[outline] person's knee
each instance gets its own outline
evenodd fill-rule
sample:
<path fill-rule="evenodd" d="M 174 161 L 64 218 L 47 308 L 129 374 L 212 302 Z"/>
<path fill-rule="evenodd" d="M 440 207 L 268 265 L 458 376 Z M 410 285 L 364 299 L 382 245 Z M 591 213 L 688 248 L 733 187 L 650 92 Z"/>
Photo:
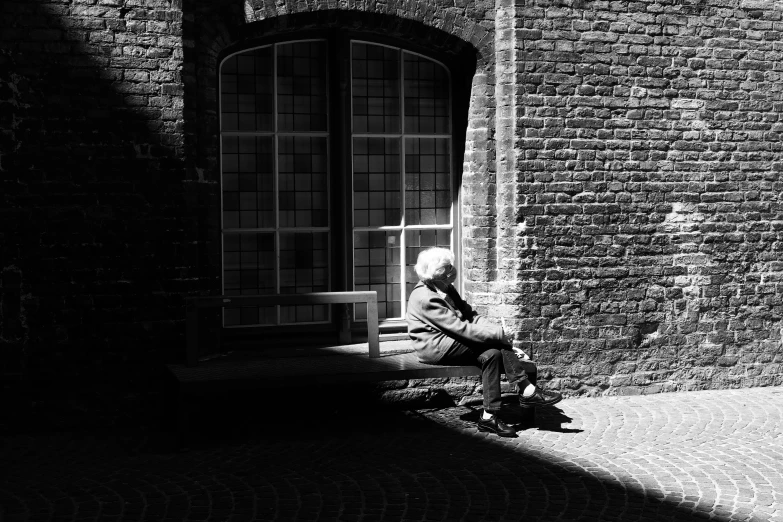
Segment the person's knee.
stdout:
<path fill-rule="evenodd" d="M 534 372 L 537 370 L 537 366 L 535 362 L 527 360 L 520 361 L 521 368 L 522 367 L 526 372 L 530 371 Z"/>
<path fill-rule="evenodd" d="M 502 355 L 500 350 L 495 348 L 490 348 L 481 353 L 478 358 L 482 365 L 485 365 L 489 363 L 496 363 L 502 361 Z"/>

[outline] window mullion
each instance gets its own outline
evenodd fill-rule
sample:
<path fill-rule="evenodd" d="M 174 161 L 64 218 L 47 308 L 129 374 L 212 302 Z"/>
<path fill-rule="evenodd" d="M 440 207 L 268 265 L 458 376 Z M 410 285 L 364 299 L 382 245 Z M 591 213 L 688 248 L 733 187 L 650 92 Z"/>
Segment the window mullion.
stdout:
<path fill-rule="evenodd" d="M 307 132 L 293 132 L 287 131 L 283 132 L 253 131 L 232 131 L 223 133 L 224 136 L 264 136 L 269 137 L 277 135 L 284 137 L 288 136 L 305 137 L 328 137 L 330 133 L 321 131 Z"/>
<path fill-rule="evenodd" d="M 453 139 L 448 139 L 449 164 L 449 190 L 450 212 L 449 214 L 451 227 L 451 249 L 453 252 L 457 252 L 457 245 L 454 231 L 454 227 L 456 220 L 456 206 L 454 203 L 454 191 L 453 160 Z"/>
<path fill-rule="evenodd" d="M 399 133 L 357 133 L 353 134 L 353 137 L 360 138 L 401 138 L 405 133 L 401 132 Z M 450 138 L 450 135 L 446 134 L 438 134 L 412 133 L 418 138 L 431 138 L 435 139 L 440 138 Z"/>
<path fill-rule="evenodd" d="M 274 241 L 275 249 L 275 293 L 280 295 L 280 272 L 281 268 L 280 259 L 280 234 L 279 229 L 280 225 L 279 204 L 279 156 L 278 115 L 278 44 L 273 45 L 273 87 L 272 85 L 273 107 L 274 156 L 273 163 L 274 167 L 273 186 L 274 199 L 275 233 Z M 275 305 L 275 317 L 277 326 L 281 324 L 281 306 Z"/>
<path fill-rule="evenodd" d="M 327 64 L 325 83 L 325 95 L 326 115 L 325 136 L 326 148 L 325 152 L 326 158 L 325 164 L 326 172 L 326 236 L 327 240 L 326 253 L 326 290 L 329 291 L 333 290 L 332 281 L 333 268 L 331 265 L 332 254 L 334 246 L 333 243 L 333 226 L 336 226 L 332 219 L 333 201 L 333 179 L 332 162 L 334 137 L 331 134 L 333 113 L 331 104 L 333 95 L 331 87 L 332 83 L 330 61 L 333 54 L 332 49 L 334 45 L 334 41 L 326 40 L 327 50 L 326 56 Z M 332 307 L 327 307 L 327 319 L 332 319 Z"/>
<path fill-rule="evenodd" d="M 462 263 L 461 246 L 458 236 L 460 232 L 459 215 L 459 203 L 455 204 L 455 195 L 457 174 L 455 170 L 454 137 L 453 90 L 453 84 L 451 80 L 451 72 L 448 71 L 449 82 L 448 83 L 448 127 L 449 159 L 448 163 L 449 167 L 449 200 L 451 204 L 450 214 L 451 234 L 451 249 L 455 254 L 459 266 L 457 283 L 459 292 L 462 293 L 464 287 L 463 283 L 465 279 L 461 268 L 465 265 Z M 456 196 L 459 197 L 458 190 Z"/>
<path fill-rule="evenodd" d="M 343 74 L 347 75 L 346 83 L 347 87 L 347 93 L 340 92 L 347 104 L 347 115 L 344 109 L 342 113 L 347 120 L 347 141 L 343 150 L 347 149 L 347 164 L 342 171 L 347 171 L 346 188 L 343 193 L 347 194 L 345 212 L 349 212 L 347 223 L 348 234 L 345 251 L 350 258 L 350 274 L 348 274 L 349 281 L 346 282 L 346 287 L 356 291 L 355 231 L 355 219 L 354 212 L 355 208 L 354 177 L 354 124 L 353 119 L 354 110 L 353 97 L 354 93 L 353 82 L 353 42 L 347 38 L 347 47 L 348 63 L 347 68 L 342 69 Z M 356 308 L 353 306 L 353 317 L 356 318 Z M 345 129 L 345 123 L 342 128 Z"/>
<path fill-rule="evenodd" d="M 404 54 L 401 49 L 399 62 L 400 66 L 400 165 L 401 172 L 400 181 L 401 220 L 400 257 L 400 284 L 401 314 L 405 318 L 406 310 L 406 266 L 407 262 L 406 257 L 406 200 L 405 196 L 406 178 L 405 155 L 405 87 L 404 64 Z"/>
<path fill-rule="evenodd" d="M 451 230 L 452 226 L 449 224 L 444 224 L 442 225 L 406 225 L 405 227 L 401 226 L 387 226 L 365 227 L 355 227 L 354 231 L 373 231 L 396 230 Z"/>

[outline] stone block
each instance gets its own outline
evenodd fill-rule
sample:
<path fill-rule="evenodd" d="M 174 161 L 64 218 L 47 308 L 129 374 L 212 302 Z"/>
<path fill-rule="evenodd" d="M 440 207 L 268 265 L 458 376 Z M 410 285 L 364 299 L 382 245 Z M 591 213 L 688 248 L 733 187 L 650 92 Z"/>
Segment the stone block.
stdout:
<path fill-rule="evenodd" d="M 431 394 L 430 390 L 426 388 L 406 388 L 404 389 L 396 389 L 384 391 L 380 394 L 379 399 L 384 403 L 396 405 L 414 405 L 423 403 L 427 401 Z"/>

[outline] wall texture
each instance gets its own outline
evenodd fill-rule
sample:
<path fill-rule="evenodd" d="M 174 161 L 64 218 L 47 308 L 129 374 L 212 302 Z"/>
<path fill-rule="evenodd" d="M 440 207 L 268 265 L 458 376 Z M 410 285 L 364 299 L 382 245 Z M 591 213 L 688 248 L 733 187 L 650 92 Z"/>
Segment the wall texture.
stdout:
<path fill-rule="evenodd" d="M 523 344 L 530 347 L 563 389 L 588 392 L 633 393 L 667 390 L 782 384 L 781 319 L 783 304 L 781 141 L 783 98 L 783 7 L 780 3 L 738 0 L 687 2 L 589 2 L 580 7 L 558 7 L 551 2 L 524 2 L 516 7 L 516 214 L 516 249 L 508 261 L 514 263 L 516 280 L 503 295 L 502 303 L 516 305 Z"/>
<path fill-rule="evenodd" d="M 617 394 L 783 384 L 783 242 L 781 130 L 783 126 L 783 6 L 771 0 L 643 0 L 351 1 L 7 0 L 0 4 L 0 272 L 0 366 L 5 383 L 26 383 L 96 374 L 106 377 L 139 373 L 182 357 L 183 327 L 182 295 L 219 289 L 217 137 L 215 71 L 222 50 L 268 33 L 321 24 L 375 25 L 395 35 L 423 34 L 442 45 L 472 48 L 478 58 L 467 115 L 462 193 L 463 269 L 467 294 L 486 314 L 515 326 L 519 345 L 532 352 L 549 384 L 572 394 Z M 392 383 L 390 387 L 418 390 L 439 386 L 475 393 L 476 381 L 446 383 Z"/>
<path fill-rule="evenodd" d="M 182 13 L 177 3 L 166 1 L 9 1 L 0 4 L 0 171 L 2 178 L 0 217 L 0 269 L 2 273 L 2 306 L 0 312 L 0 364 L 4 382 L 64 380 L 77 387 L 81 378 L 125 374 L 128 368 L 145 367 L 180 337 L 181 293 L 196 289 L 195 200 L 186 166 L 188 153 L 184 149 L 182 64 L 183 60 Z"/>

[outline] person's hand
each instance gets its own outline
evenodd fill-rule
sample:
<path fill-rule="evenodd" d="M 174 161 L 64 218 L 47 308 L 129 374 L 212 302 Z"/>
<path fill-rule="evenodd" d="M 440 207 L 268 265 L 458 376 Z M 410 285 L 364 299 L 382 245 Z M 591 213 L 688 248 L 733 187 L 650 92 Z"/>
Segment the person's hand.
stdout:
<path fill-rule="evenodd" d="M 508 346 L 513 346 L 514 336 L 514 334 L 504 329 L 503 330 L 503 341 L 502 339 L 503 344 L 510 345 Z"/>
<path fill-rule="evenodd" d="M 522 349 L 518 348 L 512 347 L 512 349 L 517 357 L 521 360 L 528 361 L 531 359 L 529 357 Z"/>

